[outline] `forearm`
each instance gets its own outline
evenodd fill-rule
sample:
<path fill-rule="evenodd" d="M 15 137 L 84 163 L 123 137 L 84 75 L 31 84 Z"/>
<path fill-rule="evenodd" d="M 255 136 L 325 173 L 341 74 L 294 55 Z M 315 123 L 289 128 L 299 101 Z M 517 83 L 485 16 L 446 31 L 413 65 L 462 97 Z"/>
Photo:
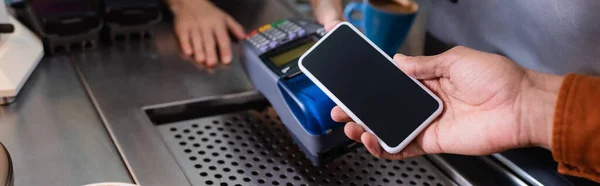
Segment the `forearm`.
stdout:
<path fill-rule="evenodd" d="M 552 152 L 554 160 L 558 162 L 558 171 L 563 174 L 584 177 L 595 181 L 600 182 L 600 142 L 600 115 L 600 77 L 587 76 L 574 74 L 570 74 L 565 77 L 559 93 L 554 118 L 552 136 Z"/>
<path fill-rule="evenodd" d="M 587 76 L 574 74 L 569 74 L 563 77 L 529 71 L 525 81 L 524 81 L 522 101 L 522 122 L 529 132 L 530 136 L 530 144 L 543 147 L 551 150 L 554 160 L 558 162 L 558 171 L 563 174 L 588 178 L 600 182 L 600 141 L 600 106 L 600 77 Z"/>

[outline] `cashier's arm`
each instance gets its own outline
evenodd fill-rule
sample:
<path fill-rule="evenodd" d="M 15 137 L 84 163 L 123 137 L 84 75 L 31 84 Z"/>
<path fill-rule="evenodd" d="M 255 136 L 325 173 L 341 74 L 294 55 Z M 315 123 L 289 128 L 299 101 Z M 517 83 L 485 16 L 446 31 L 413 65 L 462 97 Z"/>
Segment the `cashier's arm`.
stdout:
<path fill-rule="evenodd" d="M 243 27 L 233 18 L 207 0 L 166 0 L 175 17 L 174 27 L 182 51 L 185 55 L 192 56 L 197 63 L 204 64 L 208 67 L 212 67 L 218 64 L 219 61 L 224 64 L 228 64 L 232 61 L 231 42 L 228 33 L 229 30 L 233 35 L 239 39 L 243 38 L 245 33 Z M 322 24 L 343 20 L 343 13 L 341 0 L 310 0 L 314 11 L 314 15 L 317 21 Z"/>
<path fill-rule="evenodd" d="M 340 21 L 344 21 L 342 5 L 342 0 L 311 0 L 312 7 L 313 9 L 313 13 L 315 18 L 319 23 L 324 25 L 329 24 L 333 22 Z"/>
<path fill-rule="evenodd" d="M 182 52 L 186 55 L 192 56 L 197 63 L 204 64 L 208 67 L 216 66 L 219 61 L 224 64 L 228 64 L 232 61 L 231 42 L 228 32 L 229 31 L 236 37 L 240 39 L 244 37 L 244 32 L 243 27 L 230 16 L 207 0 L 166 0 L 175 17 L 174 22 L 175 30 Z"/>

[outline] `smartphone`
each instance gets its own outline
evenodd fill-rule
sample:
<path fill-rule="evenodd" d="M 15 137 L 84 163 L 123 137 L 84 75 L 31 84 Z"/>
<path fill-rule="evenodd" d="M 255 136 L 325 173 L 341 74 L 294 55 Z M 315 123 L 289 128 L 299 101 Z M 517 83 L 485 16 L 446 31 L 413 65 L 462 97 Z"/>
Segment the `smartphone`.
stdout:
<path fill-rule="evenodd" d="M 353 26 L 345 21 L 335 27 L 299 58 L 299 68 L 308 77 L 356 122 L 363 127 L 366 131 L 375 135 L 383 149 L 390 153 L 398 153 L 405 147 L 443 111 L 443 104 L 440 99 L 419 81 L 405 74 L 394 64 L 392 59 Z"/>

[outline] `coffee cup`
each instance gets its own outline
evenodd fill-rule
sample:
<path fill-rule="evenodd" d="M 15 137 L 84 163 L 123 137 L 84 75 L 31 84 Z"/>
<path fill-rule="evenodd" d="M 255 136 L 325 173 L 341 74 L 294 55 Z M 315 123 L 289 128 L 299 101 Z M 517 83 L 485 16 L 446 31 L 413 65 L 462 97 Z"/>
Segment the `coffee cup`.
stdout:
<path fill-rule="evenodd" d="M 359 28 L 367 37 L 387 54 L 393 56 L 402 45 L 406 38 L 415 19 L 418 8 L 417 4 L 409 0 L 365 0 L 362 2 L 351 2 L 345 7 L 344 14 L 345 18 L 352 24 Z M 356 19 L 351 16 L 354 12 L 358 12 L 362 13 L 362 19 Z"/>

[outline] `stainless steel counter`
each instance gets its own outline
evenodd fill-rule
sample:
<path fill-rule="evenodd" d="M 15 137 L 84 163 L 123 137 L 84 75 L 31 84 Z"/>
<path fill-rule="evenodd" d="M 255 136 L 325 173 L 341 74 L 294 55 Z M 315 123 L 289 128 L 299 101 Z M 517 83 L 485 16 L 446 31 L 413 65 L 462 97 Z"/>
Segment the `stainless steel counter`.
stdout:
<path fill-rule="evenodd" d="M 89 183 L 109 181 L 132 182 L 144 185 L 189 185 L 188 180 L 153 124 L 142 109 L 157 105 L 188 102 L 248 92 L 254 90 L 240 67 L 237 50 L 232 65 L 209 70 L 195 65 L 188 59 L 181 55 L 170 25 L 166 23 L 157 27 L 155 39 L 102 46 L 96 51 L 43 59 L 20 94 L 16 103 L 0 109 L 0 141 L 5 144 L 13 158 L 15 171 L 15 185 L 80 185 Z M 427 157 L 437 163 L 451 177 L 465 177 L 464 183 L 479 185 L 501 184 L 506 185 L 524 185 L 523 181 L 487 157 L 473 157 L 437 155 Z M 249 31 L 264 24 L 285 18 L 302 16 L 282 0 L 231 0 L 215 2 L 235 18 Z M 421 14 L 406 43 L 401 50 L 404 54 L 421 55 L 425 15 Z"/>
<path fill-rule="evenodd" d="M 219 96 L 253 90 L 251 84 L 245 75 L 238 60 L 236 51 L 234 60 L 231 66 L 223 66 L 210 70 L 201 67 L 197 68 L 192 62 L 182 57 L 170 25 L 166 24 L 156 28 L 156 38 L 136 43 L 124 43 L 98 49 L 97 51 L 73 56 L 72 58 L 102 117 L 133 177 L 136 182 L 145 186 L 154 185 L 189 185 L 187 179 L 144 112 L 142 108 L 148 106 L 185 100 L 200 99 L 212 96 Z M 254 29 L 264 24 L 295 16 L 294 11 L 278 0 L 258 1 L 243 1 L 218 1 L 220 6 L 235 17 L 247 30 Z"/>
<path fill-rule="evenodd" d="M 132 182 L 120 157 L 101 122 L 90 100 L 83 89 L 67 57 L 63 56 L 43 59 L 21 91 L 15 103 L 8 106 L 0 107 L 0 140 L 7 148 L 12 157 L 14 169 L 14 185 L 80 185 L 97 182 L 107 181 Z"/>

